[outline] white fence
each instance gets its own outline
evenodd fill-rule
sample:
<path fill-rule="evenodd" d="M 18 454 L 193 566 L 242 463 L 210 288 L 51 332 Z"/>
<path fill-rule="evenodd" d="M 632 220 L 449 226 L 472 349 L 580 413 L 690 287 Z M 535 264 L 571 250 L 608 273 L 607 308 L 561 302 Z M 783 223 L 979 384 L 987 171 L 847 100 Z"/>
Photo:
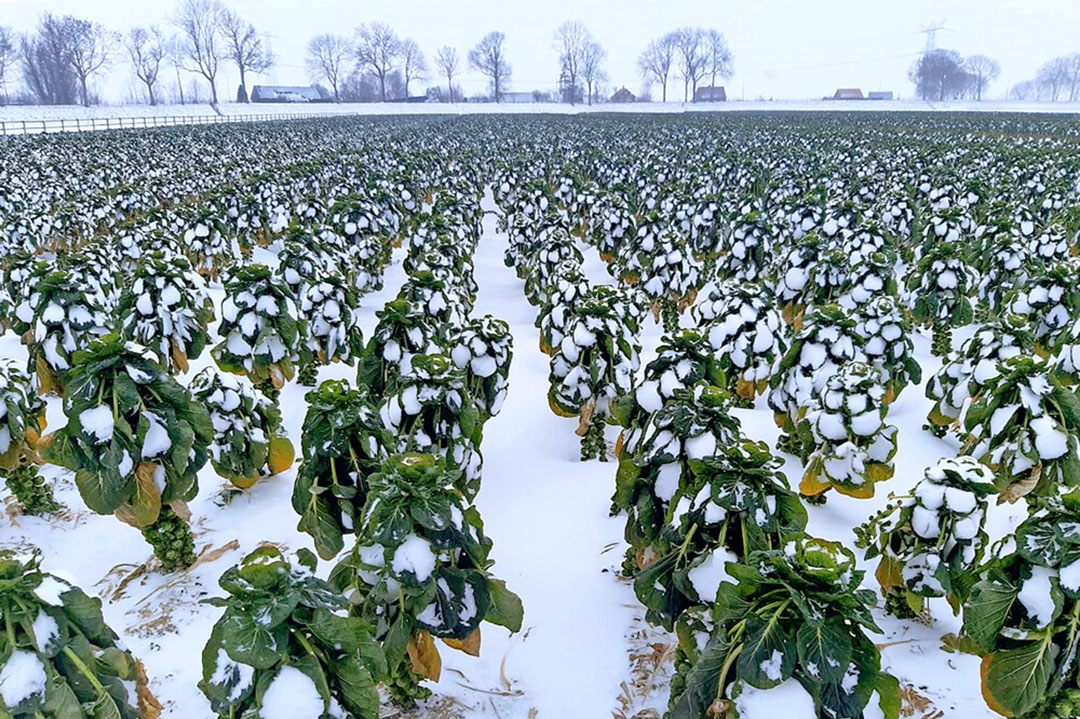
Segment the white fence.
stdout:
<path fill-rule="evenodd" d="M 12 120 L 0 120 L 0 135 L 21 135 L 66 132 L 78 132 L 104 130 L 160 127 L 169 126 L 286 120 L 339 116 L 353 113 L 271 113 L 265 114 L 221 115 L 165 115 L 134 117 L 102 118 L 72 118 Z"/>

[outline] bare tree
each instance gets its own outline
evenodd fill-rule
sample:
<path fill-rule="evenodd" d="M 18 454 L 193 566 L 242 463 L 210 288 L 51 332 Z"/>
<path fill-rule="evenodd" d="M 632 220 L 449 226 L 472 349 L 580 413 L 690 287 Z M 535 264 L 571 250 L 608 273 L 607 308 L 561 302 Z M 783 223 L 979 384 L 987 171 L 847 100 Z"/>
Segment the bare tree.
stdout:
<path fill-rule="evenodd" d="M 649 84 L 655 81 L 662 85 L 662 102 L 666 102 L 666 94 L 668 81 L 671 69 L 675 56 L 675 37 L 672 33 L 661 38 L 650 42 L 639 58 L 638 62 L 639 68 Z"/>
<path fill-rule="evenodd" d="M 1047 96 L 1053 101 L 1059 100 L 1063 89 L 1069 87 L 1070 81 L 1070 66 L 1067 57 L 1056 57 L 1043 64 L 1038 71 L 1036 80 L 1040 87 L 1044 89 Z"/>
<path fill-rule="evenodd" d="M 71 41 L 69 61 L 80 83 L 81 97 L 83 106 L 89 106 L 88 83 L 90 76 L 102 69 L 110 61 L 110 53 L 118 38 L 114 32 L 108 30 L 99 23 L 65 16 L 64 21 L 69 24 Z"/>
<path fill-rule="evenodd" d="M 7 82 L 10 71 L 14 66 L 18 56 L 18 51 L 15 34 L 10 27 L 0 25 L 0 107 L 7 103 Z"/>
<path fill-rule="evenodd" d="M 223 51 L 222 44 L 222 24 L 227 11 L 219 0 L 181 0 L 175 23 L 181 31 L 184 41 L 185 69 L 202 75 L 210 85 L 212 102 L 215 106 L 218 102 L 216 80 Z"/>
<path fill-rule="evenodd" d="M 1015 84 L 1010 91 L 1010 99 L 1024 101 L 1038 99 L 1039 89 L 1036 81 L 1028 80 Z"/>
<path fill-rule="evenodd" d="M 238 94 L 238 100 L 245 103 L 249 101 L 246 85 L 246 76 L 248 72 L 258 74 L 270 69 L 275 63 L 274 55 L 264 43 L 252 23 L 246 21 L 234 12 L 226 10 L 221 19 L 222 36 L 225 42 L 225 56 L 237 66 L 240 77 L 240 90 Z"/>
<path fill-rule="evenodd" d="M 186 56 L 185 46 L 182 38 L 173 34 L 166 42 L 165 47 L 166 59 L 174 69 L 176 77 L 177 90 L 180 104 L 185 104 L 185 99 L 182 78 L 180 73 L 184 68 L 184 60 Z"/>
<path fill-rule="evenodd" d="M 356 30 L 356 56 L 360 65 L 368 69 L 378 79 L 380 87 L 380 100 L 386 102 L 386 91 L 387 77 L 394 67 L 394 64 L 400 53 L 400 40 L 390 27 L 381 23 L 365 23 Z"/>
<path fill-rule="evenodd" d="M 588 104 L 592 105 L 599 83 L 603 81 L 605 75 L 602 66 L 607 56 L 607 52 L 597 41 L 590 39 L 585 46 L 582 58 L 581 74 L 587 89 L 586 95 Z"/>
<path fill-rule="evenodd" d="M 1072 53 L 1064 57 L 1065 64 L 1067 69 L 1068 77 L 1069 101 L 1075 101 L 1080 98 L 1080 53 Z"/>
<path fill-rule="evenodd" d="M 136 76 L 146 87 L 150 106 L 157 105 L 157 98 L 154 87 L 157 82 L 161 66 L 166 56 L 165 41 L 159 28 L 152 25 L 149 29 L 140 27 L 132 27 L 125 39 L 125 45 Z"/>
<path fill-rule="evenodd" d="M 426 60 L 417 43 L 412 38 L 406 38 L 400 42 L 400 55 L 402 62 L 402 75 L 404 83 L 404 96 L 409 97 L 409 81 L 424 79 L 428 71 Z"/>
<path fill-rule="evenodd" d="M 435 58 L 435 62 L 442 74 L 447 80 L 448 97 L 448 102 L 454 102 L 454 89 L 453 80 L 459 68 L 459 58 L 456 49 L 448 46 L 444 46 L 437 51 Z"/>
<path fill-rule="evenodd" d="M 554 35 L 554 48 L 557 52 L 559 57 L 561 83 L 563 87 L 563 102 L 574 103 L 579 89 L 579 81 L 583 64 L 586 45 L 592 40 L 591 35 L 584 25 L 578 21 L 566 21 L 557 28 Z"/>
<path fill-rule="evenodd" d="M 35 33 L 24 35 L 20 42 L 20 60 L 23 78 L 28 88 L 38 102 L 42 104 L 56 105 L 75 104 L 78 91 L 78 81 L 71 64 L 72 42 L 72 23 L 47 12 L 41 16 Z"/>
<path fill-rule="evenodd" d="M 340 102 L 340 86 L 346 62 L 351 50 L 349 40 L 341 35 L 323 34 L 313 37 L 309 42 L 307 52 L 306 64 L 309 72 L 315 81 L 325 79 L 331 86 L 335 102 Z"/>
<path fill-rule="evenodd" d="M 706 58 L 703 31 L 699 28 L 685 27 L 675 31 L 675 39 L 677 54 L 680 65 L 680 72 L 684 82 L 684 102 L 691 99 L 699 81 L 704 74 Z"/>
<path fill-rule="evenodd" d="M 512 69 L 510 64 L 506 58 L 503 46 L 505 42 L 505 35 L 501 32 L 495 31 L 486 35 L 469 53 L 468 57 L 470 66 L 485 75 L 491 83 L 494 99 L 496 103 L 501 101 L 503 91 L 511 76 Z"/>
<path fill-rule="evenodd" d="M 714 29 L 707 29 L 703 34 L 704 59 L 703 74 L 710 76 L 710 86 L 716 87 L 717 77 L 725 79 L 731 76 L 733 59 L 723 34 Z"/>
<path fill-rule="evenodd" d="M 978 54 L 965 58 L 965 68 L 971 76 L 971 88 L 975 100 L 980 101 L 990 82 L 997 78 L 1000 73 L 1000 66 L 997 61 L 985 55 Z"/>

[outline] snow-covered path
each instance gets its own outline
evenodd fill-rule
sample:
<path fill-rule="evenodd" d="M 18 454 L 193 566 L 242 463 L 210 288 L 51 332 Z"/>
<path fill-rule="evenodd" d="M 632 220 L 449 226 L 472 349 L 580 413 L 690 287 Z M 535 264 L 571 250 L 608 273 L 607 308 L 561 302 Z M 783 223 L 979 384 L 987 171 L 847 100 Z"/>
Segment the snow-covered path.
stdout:
<path fill-rule="evenodd" d="M 482 489 L 476 501 L 494 545 L 495 573 L 520 595 L 525 607 L 524 631 L 509 644 L 506 675 L 522 685 L 522 705 L 511 716 L 527 716 L 522 707 L 535 708 L 540 717 L 610 717 L 621 683 L 626 674 L 628 643 L 626 637 L 636 601 L 628 584 L 618 582 L 612 569 L 620 563 L 623 551 L 621 521 L 607 516 L 615 477 L 613 463 L 580 463 L 575 420 L 556 417 L 547 406 L 548 357 L 539 350 L 536 311 L 524 298 L 521 280 L 502 262 L 507 238 L 495 231 L 495 215 L 485 216 L 483 237 L 474 259 L 479 287 L 475 315 L 491 314 L 510 323 L 515 340 L 509 394 L 502 413 L 487 423 L 482 447 L 485 459 Z M 499 652 L 485 638 L 485 661 L 500 661 Z"/>

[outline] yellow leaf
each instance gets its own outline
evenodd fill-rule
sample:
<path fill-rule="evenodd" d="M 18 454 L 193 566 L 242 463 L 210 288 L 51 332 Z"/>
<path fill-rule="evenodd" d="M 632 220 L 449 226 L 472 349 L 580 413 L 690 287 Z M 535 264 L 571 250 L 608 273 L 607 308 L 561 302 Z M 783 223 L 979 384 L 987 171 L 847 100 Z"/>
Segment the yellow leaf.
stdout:
<path fill-rule="evenodd" d="M 407 652 L 415 672 L 420 676 L 437 682 L 441 675 L 441 659 L 430 634 L 422 630 L 416 632 L 411 636 L 407 645 Z"/>
<path fill-rule="evenodd" d="M 474 657 L 478 657 L 480 653 L 481 641 L 481 636 L 480 629 L 478 626 L 475 630 L 462 640 L 446 638 L 441 641 L 449 647 L 465 653 Z"/>
<path fill-rule="evenodd" d="M 43 357 L 39 355 L 36 359 L 36 371 L 39 383 L 38 394 L 42 396 L 54 394 L 62 394 L 60 383 L 53 372 L 52 369 Z"/>
<path fill-rule="evenodd" d="M 272 474 L 279 474 L 289 469 L 293 464 L 295 457 L 295 449 L 287 437 L 277 436 L 272 436 L 269 443 L 268 465 Z"/>
<path fill-rule="evenodd" d="M 869 480 L 861 485 L 855 486 L 833 485 L 838 493 L 854 498 L 863 499 L 868 499 L 873 497 L 875 492 L 875 487 L 874 482 Z"/>
<path fill-rule="evenodd" d="M 595 411 L 597 405 L 595 399 L 591 399 L 583 405 L 579 415 L 579 425 L 576 431 L 577 436 L 584 436 L 587 432 L 589 423 Z"/>
<path fill-rule="evenodd" d="M 1013 503 L 1033 492 L 1040 480 L 1042 467 L 1041 461 L 1033 467 L 1027 477 L 1011 483 L 998 496 L 997 504 L 1009 503 Z"/>
<path fill-rule="evenodd" d="M 875 576 L 881 587 L 883 597 L 887 594 L 887 590 L 891 588 L 904 586 L 902 575 L 902 568 L 900 563 L 894 558 L 883 555 L 875 573 Z"/>
<path fill-rule="evenodd" d="M 251 477 L 230 476 L 228 479 L 233 485 L 240 489 L 247 490 L 254 486 L 261 477 L 257 474 Z"/>
<path fill-rule="evenodd" d="M 566 418 L 576 417 L 577 413 L 568 412 L 560 408 L 554 399 L 553 395 L 549 391 L 549 406 L 555 415 Z"/>
<path fill-rule="evenodd" d="M 280 390 L 285 386 L 286 382 L 285 373 L 280 365 L 276 364 L 271 364 L 268 369 L 270 379 L 275 390 Z"/>
<path fill-rule="evenodd" d="M 182 500 L 170 500 L 167 504 L 174 512 L 177 516 L 185 522 L 190 522 L 192 515 L 190 510 L 186 502 Z"/>
<path fill-rule="evenodd" d="M 144 529 L 156 522 L 160 514 L 162 503 L 161 494 L 154 480 L 154 476 L 157 465 L 151 462 L 141 462 L 135 469 L 135 493 L 132 497 L 114 512 L 115 516 L 125 523 L 138 529 Z"/>
<path fill-rule="evenodd" d="M 816 496 L 823 493 L 833 486 L 829 481 L 821 482 L 818 477 L 820 473 L 817 469 L 809 468 L 802 478 L 799 486 L 799 490 L 803 495 L 810 496 Z"/>
<path fill-rule="evenodd" d="M 739 379 L 736 388 L 736 394 L 738 397 L 751 400 L 755 398 L 757 388 L 755 382 L 743 379 Z"/>
<path fill-rule="evenodd" d="M 189 368 L 186 352 L 180 347 L 175 338 L 171 339 L 171 356 L 174 364 L 180 369 L 181 373 L 187 373 Z"/>

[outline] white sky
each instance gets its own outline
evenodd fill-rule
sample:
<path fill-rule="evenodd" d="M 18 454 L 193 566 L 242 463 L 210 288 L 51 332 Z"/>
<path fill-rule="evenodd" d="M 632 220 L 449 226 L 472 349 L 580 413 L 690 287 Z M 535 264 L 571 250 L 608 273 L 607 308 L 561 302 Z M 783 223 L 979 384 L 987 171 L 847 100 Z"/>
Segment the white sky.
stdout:
<path fill-rule="evenodd" d="M 1080 0 L 685 0 L 351 0 L 228 0 L 228 4 L 268 35 L 279 61 L 276 70 L 254 82 L 309 84 L 303 61 L 308 38 L 323 31 L 347 34 L 364 21 L 385 21 L 402 35 L 414 37 L 429 58 L 445 43 L 458 48 L 461 57 L 490 29 L 506 33 L 508 55 L 513 66 L 512 90 L 551 89 L 558 74 L 551 33 L 564 19 L 582 20 L 609 52 L 606 70 L 614 88 L 624 84 L 637 93 L 643 83 L 636 68 L 636 57 L 650 39 L 685 24 L 714 27 L 725 33 L 735 58 L 735 75 L 726 82 L 730 97 L 792 99 L 816 98 L 833 92 L 838 86 L 890 90 L 908 98 L 914 93 L 906 71 L 926 42 L 921 27 L 943 20 L 949 30 L 938 32 L 938 45 L 966 54 L 984 53 L 1000 60 L 1003 76 L 991 87 L 990 97 L 1003 97 L 1011 84 L 1030 78 L 1047 58 L 1080 50 Z M 175 5 L 161 0 L 0 0 L 0 22 L 21 31 L 31 29 L 43 10 L 91 18 L 117 30 L 153 23 L 165 24 Z M 106 100 L 120 101 L 133 79 L 123 60 L 110 72 L 114 77 L 101 86 Z M 233 97 L 239 75 L 229 66 L 218 79 L 221 98 Z M 485 88 L 484 78 L 466 68 L 461 83 L 468 94 Z M 669 89 L 669 99 L 681 99 L 681 82 L 676 90 Z"/>

